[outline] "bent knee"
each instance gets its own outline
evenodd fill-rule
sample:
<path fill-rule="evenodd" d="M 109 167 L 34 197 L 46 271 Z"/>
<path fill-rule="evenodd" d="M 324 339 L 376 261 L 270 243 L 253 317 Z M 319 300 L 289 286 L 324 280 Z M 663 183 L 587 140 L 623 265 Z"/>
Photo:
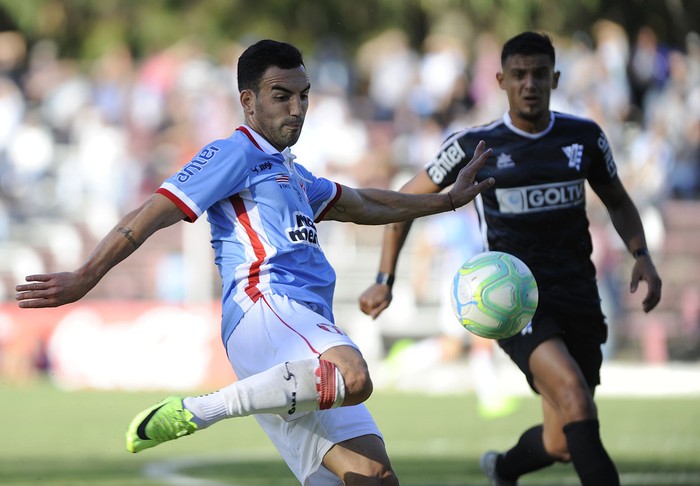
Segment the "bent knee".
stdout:
<path fill-rule="evenodd" d="M 354 370 L 345 374 L 343 377 L 345 385 L 345 390 L 346 404 L 350 399 L 355 404 L 360 403 L 368 399 L 371 395 L 373 391 L 373 384 L 367 368 L 363 370 Z"/>

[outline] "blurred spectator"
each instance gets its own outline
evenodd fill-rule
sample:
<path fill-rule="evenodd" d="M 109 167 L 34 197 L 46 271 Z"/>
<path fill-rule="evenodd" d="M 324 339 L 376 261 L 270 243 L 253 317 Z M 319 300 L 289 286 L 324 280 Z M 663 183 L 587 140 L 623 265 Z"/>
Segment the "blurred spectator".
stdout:
<path fill-rule="evenodd" d="M 388 30 L 368 41 L 359 48 L 357 54 L 357 64 L 359 71 L 367 85 L 367 93 L 374 109 L 373 116 L 376 120 L 385 121 L 394 119 L 397 112 L 405 108 L 405 102 L 408 98 L 418 72 L 417 68 L 419 64 L 418 54 L 410 47 L 406 33 L 397 29 Z"/>
<path fill-rule="evenodd" d="M 236 41 L 222 42 L 217 53 L 206 52 L 197 39 L 187 38 L 138 58 L 123 42 L 110 45 L 91 63 L 65 57 L 51 39 L 39 39 L 30 45 L 20 31 L 0 32 L 0 171 L 0 251 L 10 256 L 0 268 L 0 296 L 9 297 L 16 265 L 50 267 L 58 258 L 80 262 L 82 247 L 75 242 L 103 233 L 127 210 L 186 162 L 205 141 L 229 135 L 228 130 L 242 121 L 235 81 L 235 65 L 242 46 Z M 460 33 L 465 39 L 431 32 L 417 49 L 411 46 L 407 33 L 396 28 L 375 35 L 352 54 L 333 38 L 320 39 L 306 57 L 314 66 L 313 90 L 306 126 L 296 150 L 300 160 L 315 172 L 347 184 L 395 188 L 429 158 L 447 133 L 500 117 L 507 110 L 494 77 L 500 66 L 500 40 L 490 31 Z M 689 32 L 684 46 L 663 46 L 654 30 L 647 25 L 631 36 L 619 24 L 602 19 L 588 31 L 558 38 L 557 67 L 565 73 L 553 94 L 552 107 L 595 119 L 607 131 L 620 171 L 630 183 L 628 189 L 646 217 L 658 221 L 648 238 L 660 247 L 665 233 L 660 209 L 668 199 L 700 200 L 700 34 Z M 154 247 L 155 280 L 135 286 L 136 274 L 102 293 L 149 298 L 183 298 L 183 290 L 169 285 L 181 266 L 182 252 L 177 242 L 166 249 Z M 605 228 L 595 228 L 607 264 L 601 278 L 602 286 L 615 275 L 614 248 L 605 248 Z M 348 246 L 360 239 L 350 229 L 331 231 Z"/>
<path fill-rule="evenodd" d="M 648 97 L 656 96 L 662 88 L 668 76 L 668 62 L 664 52 L 659 44 L 656 32 L 650 26 L 643 26 L 638 31 L 634 45 L 632 49 L 627 68 L 628 79 L 631 90 L 631 101 L 638 113 L 642 114 L 648 102 Z"/>

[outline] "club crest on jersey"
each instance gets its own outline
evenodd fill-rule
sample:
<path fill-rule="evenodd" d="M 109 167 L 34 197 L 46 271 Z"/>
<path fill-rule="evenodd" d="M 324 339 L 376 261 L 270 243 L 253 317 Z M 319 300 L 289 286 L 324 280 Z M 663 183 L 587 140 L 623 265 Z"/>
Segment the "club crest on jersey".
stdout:
<path fill-rule="evenodd" d="M 496 164 L 498 169 L 503 169 L 515 167 L 515 163 L 512 158 L 510 154 L 501 153 L 497 156 L 497 160 Z"/>
<path fill-rule="evenodd" d="M 291 228 L 287 228 L 286 233 L 289 240 L 292 244 L 307 244 L 319 247 L 317 231 L 313 219 L 304 213 L 299 212 L 295 212 L 293 216 L 295 221 L 295 226 Z"/>
<path fill-rule="evenodd" d="M 569 146 L 562 147 L 562 151 L 565 153 L 568 158 L 568 168 L 574 168 L 578 171 L 580 171 L 581 162 L 583 155 L 583 145 L 576 143 Z"/>

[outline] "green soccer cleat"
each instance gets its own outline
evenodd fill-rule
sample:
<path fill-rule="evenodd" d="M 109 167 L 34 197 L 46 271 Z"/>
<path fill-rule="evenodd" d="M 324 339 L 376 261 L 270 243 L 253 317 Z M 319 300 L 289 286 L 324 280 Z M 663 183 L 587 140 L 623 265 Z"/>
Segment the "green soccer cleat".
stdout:
<path fill-rule="evenodd" d="M 183 401 L 181 397 L 172 396 L 165 399 L 153 406 L 139 413 L 131 422 L 126 433 L 126 447 L 129 452 L 136 453 L 155 446 L 161 443 L 194 433 L 197 429 L 197 425 L 191 421 L 193 414 L 183 406 Z"/>

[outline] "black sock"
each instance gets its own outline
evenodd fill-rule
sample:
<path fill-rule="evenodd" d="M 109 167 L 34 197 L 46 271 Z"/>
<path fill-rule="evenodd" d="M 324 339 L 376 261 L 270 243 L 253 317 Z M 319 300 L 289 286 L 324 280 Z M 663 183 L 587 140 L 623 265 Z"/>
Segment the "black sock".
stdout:
<path fill-rule="evenodd" d="M 556 462 L 545 450 L 543 442 L 543 429 L 542 425 L 537 425 L 529 429 L 522 434 L 517 444 L 503 455 L 499 457 L 496 463 L 496 471 L 501 478 L 513 481 L 517 480 L 521 475 L 547 467 Z"/>
<path fill-rule="evenodd" d="M 599 431 L 599 421 L 595 419 L 567 423 L 563 428 L 574 467 L 581 481 L 582 486 L 620 486 L 619 474 L 614 464 L 602 444 Z"/>

